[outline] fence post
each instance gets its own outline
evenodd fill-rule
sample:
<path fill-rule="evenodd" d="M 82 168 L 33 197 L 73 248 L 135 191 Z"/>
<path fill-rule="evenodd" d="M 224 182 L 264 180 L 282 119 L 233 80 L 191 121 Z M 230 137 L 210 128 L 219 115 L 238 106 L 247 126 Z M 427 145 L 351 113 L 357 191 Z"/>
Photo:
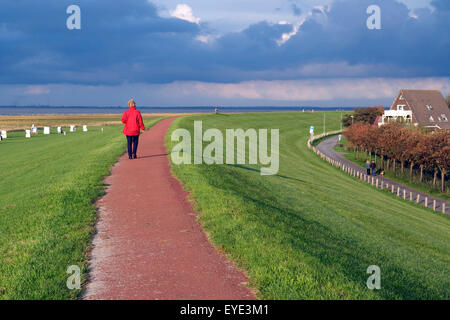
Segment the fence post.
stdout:
<path fill-rule="evenodd" d="M 444 201 L 442 204 L 442 213 L 445 214 L 446 214 L 446 204 Z"/>
<path fill-rule="evenodd" d="M 428 197 L 425 197 L 425 207 L 429 208 L 428 207 Z"/>
<path fill-rule="evenodd" d="M 394 189 L 394 184 L 391 185 L 392 192 L 393 194 L 395 190 Z"/>
<path fill-rule="evenodd" d="M 400 196 L 400 187 L 398 187 L 397 190 L 397 196 Z"/>
<path fill-rule="evenodd" d="M 413 194 L 414 193 L 410 192 L 410 201 L 413 201 Z"/>
<path fill-rule="evenodd" d="M 378 188 L 379 179 L 377 177 L 376 182 L 376 188 Z"/>
<path fill-rule="evenodd" d="M 403 199 L 407 200 L 406 199 L 406 189 L 403 189 Z"/>
<path fill-rule="evenodd" d="M 419 203 L 420 203 L 420 194 L 417 194 L 417 197 L 416 202 Z"/>

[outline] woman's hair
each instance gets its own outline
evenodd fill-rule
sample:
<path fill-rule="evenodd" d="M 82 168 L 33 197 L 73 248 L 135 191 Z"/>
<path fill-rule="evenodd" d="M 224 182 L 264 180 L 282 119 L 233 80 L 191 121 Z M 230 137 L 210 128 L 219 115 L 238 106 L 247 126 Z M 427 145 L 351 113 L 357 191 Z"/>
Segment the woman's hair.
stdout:
<path fill-rule="evenodd" d="M 135 101 L 132 99 L 128 101 L 128 105 L 129 107 L 134 106 L 136 106 Z"/>

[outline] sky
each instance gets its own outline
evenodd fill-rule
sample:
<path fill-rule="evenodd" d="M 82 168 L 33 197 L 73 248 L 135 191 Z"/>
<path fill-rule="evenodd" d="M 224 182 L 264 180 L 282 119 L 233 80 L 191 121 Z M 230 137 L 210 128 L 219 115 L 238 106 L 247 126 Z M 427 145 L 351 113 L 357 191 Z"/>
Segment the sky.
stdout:
<path fill-rule="evenodd" d="M 399 89 L 438 89 L 445 95 L 450 94 L 450 1 L 445 0 L 148 0 L 2 0 L 0 4 L 0 105 L 111 106 L 125 105 L 133 97 L 139 106 L 316 106 L 325 107 L 366 106 L 377 104 L 390 105 Z M 65 12 L 70 5 L 78 5 L 81 10 L 81 29 L 68 30 L 66 22 L 70 15 Z M 380 6 L 381 29 L 370 30 L 367 26 L 367 8 L 372 5 Z"/>

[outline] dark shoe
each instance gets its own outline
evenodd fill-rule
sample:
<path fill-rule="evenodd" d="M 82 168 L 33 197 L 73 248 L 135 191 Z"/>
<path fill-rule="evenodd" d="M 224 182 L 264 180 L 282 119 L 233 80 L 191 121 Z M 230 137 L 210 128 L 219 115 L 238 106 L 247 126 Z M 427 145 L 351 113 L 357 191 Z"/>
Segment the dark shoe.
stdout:
<path fill-rule="evenodd" d="M 136 159 L 137 159 L 137 155 L 134 155 L 133 158 Z"/>
<path fill-rule="evenodd" d="M 130 157 L 129 155 L 129 159 L 132 159 L 131 155 Z"/>

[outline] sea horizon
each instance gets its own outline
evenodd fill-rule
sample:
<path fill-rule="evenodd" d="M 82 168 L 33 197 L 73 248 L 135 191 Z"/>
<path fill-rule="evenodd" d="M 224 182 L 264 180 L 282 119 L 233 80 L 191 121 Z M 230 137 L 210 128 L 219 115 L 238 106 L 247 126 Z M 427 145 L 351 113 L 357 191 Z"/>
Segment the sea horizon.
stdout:
<path fill-rule="evenodd" d="M 82 114 L 119 114 L 127 110 L 127 107 L 115 106 L 0 106 L 0 116 L 41 115 L 59 115 Z M 357 107 L 325 107 L 303 106 L 285 107 L 287 106 L 218 106 L 219 113 L 239 113 L 262 112 L 298 112 L 324 111 L 352 111 Z M 213 113 L 215 107 L 211 106 L 173 106 L 169 107 L 147 106 L 142 106 L 137 108 L 143 113 Z"/>

